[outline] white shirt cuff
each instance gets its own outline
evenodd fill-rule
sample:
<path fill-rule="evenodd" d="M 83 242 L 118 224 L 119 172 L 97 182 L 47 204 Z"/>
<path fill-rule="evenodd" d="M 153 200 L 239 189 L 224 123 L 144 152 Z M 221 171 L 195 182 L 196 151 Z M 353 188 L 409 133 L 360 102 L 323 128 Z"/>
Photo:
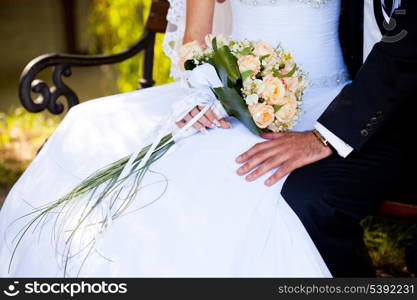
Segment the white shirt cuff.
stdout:
<path fill-rule="evenodd" d="M 322 136 L 327 139 L 327 140 L 331 145 L 334 149 L 335 148 L 338 153 L 341 157 L 346 158 L 354 149 L 349 145 L 342 140 L 318 122 L 316 122 L 315 126 L 314 126 L 317 131 L 319 131 Z"/>

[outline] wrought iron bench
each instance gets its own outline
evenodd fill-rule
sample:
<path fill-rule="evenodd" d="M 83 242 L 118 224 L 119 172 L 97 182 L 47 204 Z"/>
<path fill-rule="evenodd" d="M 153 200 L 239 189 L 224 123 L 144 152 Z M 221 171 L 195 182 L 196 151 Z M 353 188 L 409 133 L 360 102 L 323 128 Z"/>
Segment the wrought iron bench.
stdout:
<path fill-rule="evenodd" d="M 42 55 L 29 62 L 22 72 L 19 85 L 19 96 L 21 103 L 27 111 L 36 113 L 47 110 L 53 114 L 60 114 L 64 112 L 65 106 L 57 100 L 62 97 L 66 100 L 68 109 L 80 103 L 78 97 L 74 91 L 64 83 L 63 77 L 68 77 L 72 75 L 71 67 L 88 67 L 112 64 L 118 63 L 130 58 L 143 51 L 144 53 L 143 78 L 140 82 L 143 88 L 154 86 L 153 73 L 153 66 L 155 37 L 157 33 L 164 33 L 167 25 L 166 17 L 169 6 L 168 0 L 153 0 L 149 17 L 145 27 L 145 31 L 141 38 L 131 46 L 123 51 L 115 54 L 105 55 L 82 55 L 60 54 L 55 53 Z M 49 87 L 44 81 L 35 78 L 43 69 L 53 68 L 52 76 L 53 86 Z M 32 98 L 32 92 L 40 95 L 35 99 Z"/>
<path fill-rule="evenodd" d="M 29 111 L 35 113 L 47 110 L 54 114 L 60 114 L 64 112 L 65 107 L 62 103 L 58 102 L 58 98 L 63 97 L 66 99 L 68 109 L 78 104 L 79 100 L 75 92 L 63 82 L 63 77 L 71 77 L 71 67 L 85 67 L 119 63 L 143 51 L 144 51 L 143 78 L 141 81 L 141 87 L 146 88 L 154 85 L 152 70 L 154 55 L 154 46 L 156 33 L 164 33 L 167 25 L 166 17 L 169 6 L 168 0 L 153 0 L 150 14 L 146 26 L 146 30 L 140 39 L 129 48 L 119 53 L 108 55 L 97 55 L 93 56 L 81 55 L 59 54 L 48 54 L 40 56 L 32 60 L 24 69 L 21 76 L 19 88 L 19 95 L 22 105 Z M 417 221 L 417 195 L 415 194 L 406 197 L 406 203 L 394 201 L 385 201 L 379 208 L 380 215 L 413 221 Z M 52 79 L 54 85 L 50 87 L 42 81 L 35 78 L 41 71 L 50 67 L 53 68 Z M 31 92 L 40 94 L 36 99 L 32 99 Z"/>

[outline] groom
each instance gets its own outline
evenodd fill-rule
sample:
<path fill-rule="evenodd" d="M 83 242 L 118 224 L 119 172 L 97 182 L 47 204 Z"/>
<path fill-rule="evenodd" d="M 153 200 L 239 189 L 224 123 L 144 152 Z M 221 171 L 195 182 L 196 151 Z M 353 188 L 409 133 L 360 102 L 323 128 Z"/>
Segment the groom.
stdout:
<path fill-rule="evenodd" d="M 389 193 L 398 191 L 403 187 L 397 182 L 407 183 L 404 170 L 416 161 L 414 153 L 411 160 L 406 160 L 414 142 L 417 94 L 417 0 L 353 0 L 344 2 L 342 23 L 345 35 L 342 39 L 346 53 L 345 60 L 354 81 L 345 87 L 319 119 L 313 132 L 273 133 L 263 135 L 269 141 L 256 145 L 236 159 L 242 166 L 237 172 L 251 182 L 270 170 L 279 167 L 275 174 L 266 181 L 265 185 L 272 185 L 292 171 L 281 193 L 303 223 L 333 275 L 337 277 L 363 277 L 376 276 L 363 242 L 362 230 L 359 224 L 360 220 L 373 213 L 383 199 L 387 198 Z M 416 261 L 416 253 L 411 251 L 409 261 Z"/>

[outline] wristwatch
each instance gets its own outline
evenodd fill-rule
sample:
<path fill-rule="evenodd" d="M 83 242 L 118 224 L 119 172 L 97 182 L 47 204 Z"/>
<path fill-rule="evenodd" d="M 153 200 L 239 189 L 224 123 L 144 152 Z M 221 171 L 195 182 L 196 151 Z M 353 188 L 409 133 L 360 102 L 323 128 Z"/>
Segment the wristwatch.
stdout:
<path fill-rule="evenodd" d="M 313 128 L 312 132 L 316 137 L 324 146 L 329 148 L 331 149 L 333 153 L 337 153 L 337 151 L 331 144 L 318 130 L 314 129 Z"/>
<path fill-rule="evenodd" d="M 328 141 L 318 130 L 314 129 L 313 128 L 312 132 L 317 138 L 324 146 L 329 147 L 330 145 L 330 143 Z"/>

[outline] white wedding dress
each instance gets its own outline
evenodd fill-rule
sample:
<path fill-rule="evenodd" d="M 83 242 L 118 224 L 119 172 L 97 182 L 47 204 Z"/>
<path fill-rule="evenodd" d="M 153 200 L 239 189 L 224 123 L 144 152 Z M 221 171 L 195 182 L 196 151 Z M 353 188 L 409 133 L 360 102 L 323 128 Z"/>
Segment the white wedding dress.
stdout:
<path fill-rule="evenodd" d="M 237 175 L 235 157 L 263 139 L 251 133 L 236 120 L 231 120 L 233 128 L 229 130 L 214 129 L 205 134 L 197 134 L 182 140 L 164 157 L 151 167 L 154 172 L 144 179 L 145 186 L 127 214 L 114 221 L 104 234 L 98 236 L 96 247 L 84 263 L 84 256 L 74 256 L 67 267 L 68 276 L 95 277 L 274 277 L 329 277 L 331 274 L 302 224 L 280 194 L 285 179 L 270 188 L 263 184 L 266 176 L 250 184 Z M 5 202 L 0 214 L 0 277 L 63 277 L 62 258 L 51 238 L 54 227 L 53 222 L 46 222 L 42 227 L 28 233 L 18 247 L 9 272 L 8 268 L 14 243 L 13 239 L 25 223 L 20 217 L 64 194 L 88 175 L 101 167 L 135 151 L 159 121 L 169 116 L 171 104 L 183 98 L 184 92 L 178 82 L 95 100 L 73 107 L 36 158 L 12 189 Z M 257 1 L 230 0 L 233 14 L 232 37 L 238 39 L 262 40 L 273 45 L 280 44 L 294 53 L 296 60 L 308 74 L 310 84 L 304 96 L 303 112 L 295 131 L 311 130 L 317 119 L 346 83 L 346 71 L 338 38 L 339 0 L 320 1 L 275 0 Z M 159 199 L 151 203 L 165 186 L 165 181 L 155 179 L 163 175 L 168 180 L 167 189 Z"/>

